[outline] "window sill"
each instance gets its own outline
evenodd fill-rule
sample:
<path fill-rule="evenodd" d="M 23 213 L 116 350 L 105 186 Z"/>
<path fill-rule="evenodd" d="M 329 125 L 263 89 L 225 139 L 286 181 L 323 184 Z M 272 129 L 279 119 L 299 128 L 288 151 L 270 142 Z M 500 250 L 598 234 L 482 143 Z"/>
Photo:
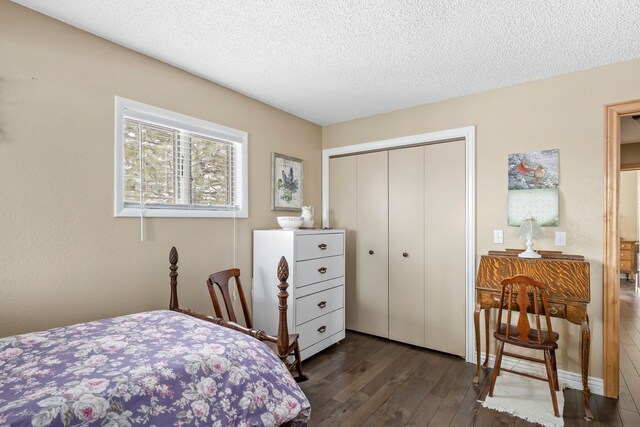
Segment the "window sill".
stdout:
<path fill-rule="evenodd" d="M 169 218 L 173 217 L 180 218 L 188 217 L 197 218 L 248 218 L 248 213 L 246 210 L 242 211 L 205 210 L 203 209 L 144 209 L 142 214 L 145 218 L 160 217 L 164 217 Z M 114 217 L 135 217 L 139 218 L 141 215 L 140 208 L 134 208 L 126 207 L 116 210 Z"/>

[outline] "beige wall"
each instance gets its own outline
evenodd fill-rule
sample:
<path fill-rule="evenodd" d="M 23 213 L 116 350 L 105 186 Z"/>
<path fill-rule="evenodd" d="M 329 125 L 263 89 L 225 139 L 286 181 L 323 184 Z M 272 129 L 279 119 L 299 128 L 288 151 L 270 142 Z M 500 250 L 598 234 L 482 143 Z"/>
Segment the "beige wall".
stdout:
<path fill-rule="evenodd" d="M 536 240 L 536 247 L 543 249 L 561 249 L 568 253 L 583 254 L 591 263 L 591 302 L 589 309 L 592 328 L 592 352 L 591 375 L 601 378 L 603 374 L 603 289 L 602 271 L 603 253 L 603 154 L 604 104 L 640 98 L 640 59 L 506 88 L 347 122 L 323 128 L 323 149 L 409 135 L 475 125 L 477 133 L 476 171 L 477 257 L 492 249 L 523 247 L 523 242 L 515 237 L 517 229 L 507 226 L 507 157 L 509 153 L 556 148 L 560 149 L 560 227 L 545 229 L 546 237 Z M 560 368 L 579 372 L 579 326 L 562 324 L 558 326 L 561 339 Z M 567 248 L 554 248 L 553 233 L 556 229 L 567 232 Z M 504 229 L 505 245 L 492 244 L 493 229 Z"/>
<path fill-rule="evenodd" d="M 180 250 L 180 305 L 211 312 L 204 282 L 209 273 L 233 266 L 234 221 L 230 219 L 146 219 L 146 242 L 140 242 L 138 218 L 113 218 L 114 190 L 114 99 L 117 95 L 249 132 L 250 219 L 237 220 L 237 257 L 245 285 L 250 284 L 252 229 L 276 226 L 275 213 L 270 210 L 270 164 L 273 151 L 305 159 L 305 204 L 320 206 L 320 177 L 321 127 L 239 94 L 4 0 L 0 5 L 0 253 L 0 336 L 144 310 L 168 307 L 168 251 L 173 244 Z"/>
<path fill-rule="evenodd" d="M 620 205 L 619 207 L 620 221 L 619 225 L 620 229 L 620 236 L 623 240 L 636 241 L 638 236 L 638 201 L 637 197 L 638 183 L 638 171 L 622 171 L 620 175 Z"/>

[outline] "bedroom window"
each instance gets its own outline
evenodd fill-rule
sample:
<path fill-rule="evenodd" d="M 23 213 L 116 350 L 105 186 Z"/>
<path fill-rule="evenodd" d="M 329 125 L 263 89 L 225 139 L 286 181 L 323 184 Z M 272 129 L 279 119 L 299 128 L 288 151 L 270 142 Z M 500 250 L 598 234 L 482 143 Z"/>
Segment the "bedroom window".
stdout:
<path fill-rule="evenodd" d="M 247 133 L 234 129 L 122 98 L 116 97 L 116 122 L 115 126 L 116 144 L 116 185 L 115 216 L 176 217 L 248 217 L 247 177 Z"/>

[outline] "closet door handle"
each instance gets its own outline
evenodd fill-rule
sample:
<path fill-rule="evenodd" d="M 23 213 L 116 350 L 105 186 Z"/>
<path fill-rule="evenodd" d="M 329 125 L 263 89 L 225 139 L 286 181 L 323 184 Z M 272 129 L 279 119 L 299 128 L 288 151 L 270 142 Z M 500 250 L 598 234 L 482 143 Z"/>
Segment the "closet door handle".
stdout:
<path fill-rule="evenodd" d="M 410 255 L 406 252 L 405 252 L 401 255 L 406 258 Z"/>
<path fill-rule="evenodd" d="M 327 303 L 325 302 L 327 301 L 322 301 L 316 305 L 320 308 L 325 308 Z"/>
<path fill-rule="evenodd" d="M 326 250 L 327 248 L 327 244 L 323 243 L 321 244 L 318 245 L 318 246 L 320 250 Z"/>
<path fill-rule="evenodd" d="M 326 328 L 327 329 L 325 325 L 324 325 L 320 327 L 316 330 L 320 333 L 322 333 L 326 332 Z"/>
<path fill-rule="evenodd" d="M 322 274 L 326 273 L 327 269 L 326 267 L 322 267 L 318 269 L 318 272 Z"/>
<path fill-rule="evenodd" d="M 373 250 L 369 250 L 368 252 L 371 256 L 372 254 L 373 256 L 374 252 Z"/>

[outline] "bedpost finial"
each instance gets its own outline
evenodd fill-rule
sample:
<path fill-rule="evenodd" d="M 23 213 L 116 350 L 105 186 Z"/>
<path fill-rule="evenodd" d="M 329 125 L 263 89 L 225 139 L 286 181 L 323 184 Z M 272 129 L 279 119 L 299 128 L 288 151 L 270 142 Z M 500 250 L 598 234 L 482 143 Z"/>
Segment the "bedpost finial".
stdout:
<path fill-rule="evenodd" d="M 169 258 L 169 260 L 170 264 L 174 265 L 178 263 L 178 252 L 175 246 L 173 246 L 170 251 Z"/>
<path fill-rule="evenodd" d="M 279 281 L 281 282 L 285 282 L 288 278 L 289 274 L 289 271 L 288 264 L 284 256 L 282 256 L 279 262 L 277 272 Z"/>
<path fill-rule="evenodd" d="M 171 248 L 169 256 L 170 266 L 169 265 L 170 287 L 171 291 L 170 298 L 169 307 L 171 310 L 175 310 L 179 308 L 178 298 L 177 293 L 177 281 L 178 271 L 177 273 L 178 254 L 177 250 L 175 246 Z"/>
<path fill-rule="evenodd" d="M 277 348 L 279 357 L 285 361 L 289 354 L 289 340 L 287 320 L 287 303 L 288 295 L 287 291 L 288 285 L 287 281 L 289 274 L 288 264 L 284 256 L 282 256 L 279 262 L 277 271 L 279 281 L 278 288 L 280 291 L 278 294 L 278 299 L 279 303 L 278 307 L 279 311 L 279 318 L 277 336 Z"/>

